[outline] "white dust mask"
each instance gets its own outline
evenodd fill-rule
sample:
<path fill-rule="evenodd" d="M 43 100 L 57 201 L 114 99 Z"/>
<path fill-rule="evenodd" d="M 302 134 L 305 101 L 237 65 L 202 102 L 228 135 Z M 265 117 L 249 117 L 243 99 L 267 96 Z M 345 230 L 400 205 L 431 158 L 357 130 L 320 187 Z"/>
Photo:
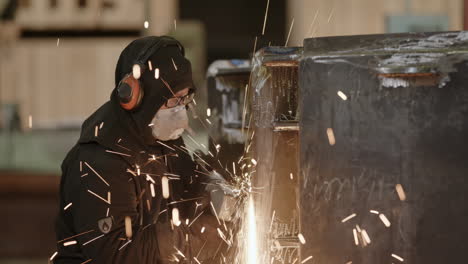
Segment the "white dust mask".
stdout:
<path fill-rule="evenodd" d="M 165 109 L 160 109 L 156 114 L 152 120 L 152 134 L 155 138 L 163 141 L 174 140 L 179 138 L 188 126 L 188 118 L 185 105 L 181 105 L 176 107 Z"/>

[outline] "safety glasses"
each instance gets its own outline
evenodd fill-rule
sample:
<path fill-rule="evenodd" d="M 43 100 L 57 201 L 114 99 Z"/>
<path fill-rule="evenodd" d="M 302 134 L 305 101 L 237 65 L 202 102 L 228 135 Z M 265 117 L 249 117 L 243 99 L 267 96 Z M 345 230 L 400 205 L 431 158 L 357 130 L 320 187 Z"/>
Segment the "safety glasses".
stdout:
<path fill-rule="evenodd" d="M 168 108 L 172 108 L 181 105 L 187 105 L 192 102 L 195 94 L 194 92 L 188 92 L 190 93 L 182 97 L 176 97 L 170 98 L 166 101 L 165 106 Z"/>

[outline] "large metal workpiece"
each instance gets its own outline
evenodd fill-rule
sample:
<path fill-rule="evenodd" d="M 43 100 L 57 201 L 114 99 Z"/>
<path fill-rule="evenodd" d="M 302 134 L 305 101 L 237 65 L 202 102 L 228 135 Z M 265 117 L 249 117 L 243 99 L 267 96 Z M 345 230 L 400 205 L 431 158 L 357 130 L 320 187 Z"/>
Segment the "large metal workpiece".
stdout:
<path fill-rule="evenodd" d="M 276 175 L 269 175 L 272 179 L 287 178 L 288 170 L 297 168 L 291 164 L 294 155 L 292 143 L 300 145 L 299 158 L 300 230 L 306 241 L 300 248 L 300 261 L 309 258 L 306 263 L 328 264 L 345 263 L 371 264 L 376 263 L 467 263 L 468 245 L 468 32 L 435 33 L 356 36 L 305 39 L 304 53 L 299 66 L 300 129 L 299 143 L 291 137 L 276 134 L 270 122 L 257 127 L 262 138 L 258 146 L 271 146 L 271 151 L 260 150 L 262 155 L 273 162 L 268 166 L 275 166 Z M 276 191 L 272 204 L 284 204 L 292 202 L 288 197 L 276 202 Z M 294 198 L 292 186 L 289 196 Z"/>
<path fill-rule="evenodd" d="M 259 243 L 259 263 L 293 263 L 298 257 L 299 242 L 297 238 L 299 223 L 297 192 L 298 180 L 298 75 L 298 64 L 303 48 L 267 47 L 255 53 L 249 89 L 250 107 L 245 118 L 246 122 L 249 126 L 249 134 L 252 144 L 247 146 L 246 152 L 256 160 L 257 165 L 253 174 L 253 192 L 256 208 L 257 226 Z"/>

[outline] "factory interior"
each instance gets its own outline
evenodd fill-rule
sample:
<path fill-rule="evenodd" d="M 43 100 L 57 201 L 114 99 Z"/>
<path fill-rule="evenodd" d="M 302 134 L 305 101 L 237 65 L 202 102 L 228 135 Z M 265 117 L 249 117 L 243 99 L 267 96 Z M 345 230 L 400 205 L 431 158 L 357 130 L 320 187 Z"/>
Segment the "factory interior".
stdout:
<path fill-rule="evenodd" d="M 0 264 L 29 264 L 54 263 L 60 241 L 56 236 L 55 224 L 58 212 L 71 209 L 59 204 L 62 161 L 79 139 L 83 122 L 109 99 L 115 87 L 114 74 L 119 54 L 133 40 L 146 36 L 171 36 L 184 45 L 186 58 L 191 62 L 195 96 L 195 111 L 188 111 L 191 132 L 182 135 L 190 156 L 210 156 L 218 171 L 234 190 L 235 210 L 215 232 L 221 239 L 216 258 L 204 261 L 179 253 L 170 263 L 302 264 L 441 263 L 467 263 L 468 233 L 468 87 L 468 17 L 468 0 L 28 0 L 0 0 L 0 255 Z M 78 238 L 71 247 L 84 246 Z M 187 219 L 188 227 L 198 219 Z M 98 263 L 90 259 L 76 263 Z M 104 124 L 95 131 L 97 136 Z"/>

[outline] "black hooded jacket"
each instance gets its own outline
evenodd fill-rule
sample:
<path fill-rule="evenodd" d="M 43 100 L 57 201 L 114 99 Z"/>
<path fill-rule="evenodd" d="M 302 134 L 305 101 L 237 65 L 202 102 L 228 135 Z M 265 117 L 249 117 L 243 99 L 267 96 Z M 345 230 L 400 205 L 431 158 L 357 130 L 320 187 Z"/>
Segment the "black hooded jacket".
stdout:
<path fill-rule="evenodd" d="M 56 223 L 57 244 L 58 252 L 54 259 L 54 263 L 139 263 L 185 263 L 210 262 L 222 241 L 217 234 L 217 228 L 221 227 L 215 217 L 209 213 L 204 187 L 203 175 L 198 172 L 195 164 L 187 153 L 182 139 L 172 141 L 158 142 L 152 135 L 150 124 L 153 117 L 166 100 L 179 90 L 186 88 L 193 89 L 190 63 L 184 56 L 180 48 L 176 45 L 177 41 L 168 37 L 143 37 L 132 42 L 122 51 L 117 64 L 115 78 L 116 86 L 125 75 L 131 73 L 139 53 L 148 46 L 158 41 L 162 41 L 167 44 L 150 56 L 152 71 L 146 66 L 142 72 L 140 82 L 144 91 L 144 97 L 139 107 L 131 111 L 124 110 L 119 104 L 115 88 L 111 95 L 111 99 L 102 106 L 84 122 L 79 140 L 66 157 L 62 165 L 62 177 L 60 187 L 60 209 Z M 163 178 L 169 179 L 170 198 L 163 198 Z M 171 222 L 175 208 L 179 211 L 181 224 L 178 226 Z M 160 78 L 156 79 L 153 72 L 157 67 L 160 72 Z M 201 233 L 202 226 L 206 231 Z"/>

